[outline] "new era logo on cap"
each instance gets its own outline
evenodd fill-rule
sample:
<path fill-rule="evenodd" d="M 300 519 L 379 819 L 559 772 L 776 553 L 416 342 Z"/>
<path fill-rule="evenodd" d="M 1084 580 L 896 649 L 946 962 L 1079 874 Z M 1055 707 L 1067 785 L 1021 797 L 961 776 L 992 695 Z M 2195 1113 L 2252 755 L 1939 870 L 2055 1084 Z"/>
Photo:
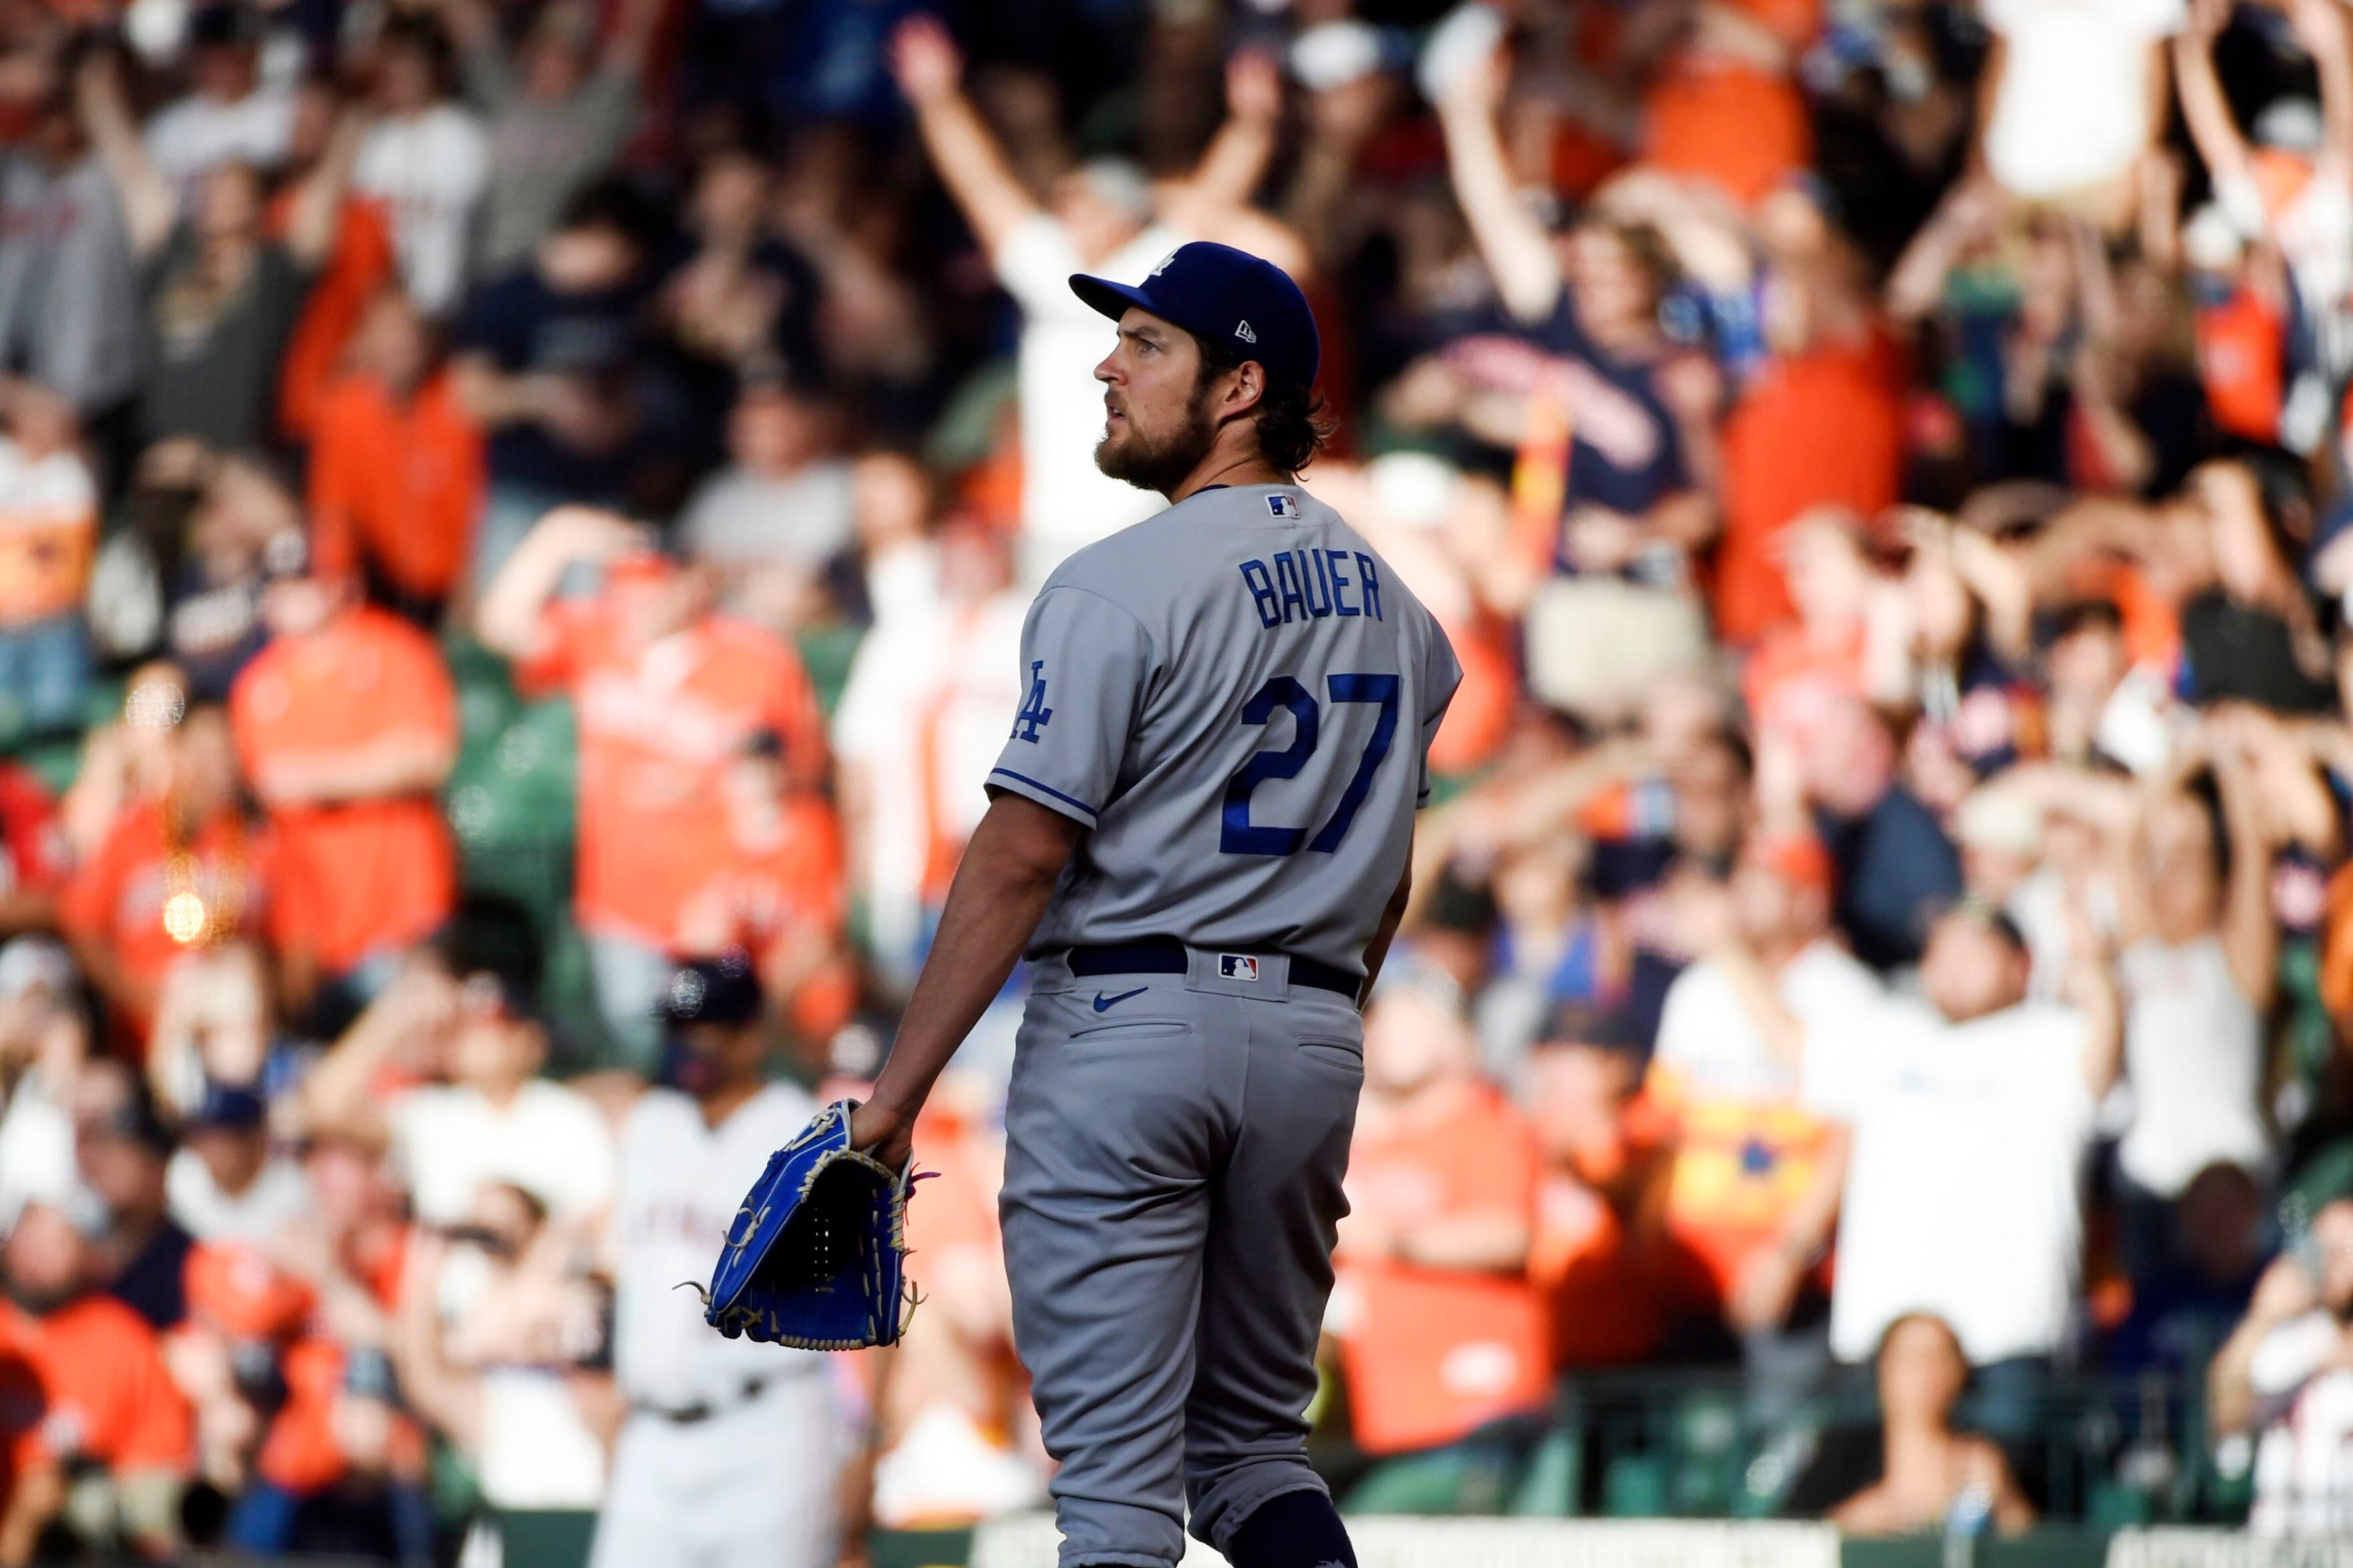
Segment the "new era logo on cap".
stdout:
<path fill-rule="evenodd" d="M 1252 344 L 1257 342 L 1257 335 L 1246 319 L 1239 322 L 1234 331 L 1234 336 Z"/>

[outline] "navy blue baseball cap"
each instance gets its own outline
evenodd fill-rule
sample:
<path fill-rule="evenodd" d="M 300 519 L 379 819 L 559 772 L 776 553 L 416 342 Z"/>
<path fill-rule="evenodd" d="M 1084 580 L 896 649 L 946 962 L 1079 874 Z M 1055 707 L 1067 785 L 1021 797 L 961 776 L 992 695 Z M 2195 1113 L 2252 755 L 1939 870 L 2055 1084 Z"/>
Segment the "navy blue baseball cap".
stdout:
<path fill-rule="evenodd" d="M 669 1023 L 681 1024 L 704 1023 L 736 1026 L 757 1019 L 762 1012 L 763 991 L 747 956 L 736 949 L 716 957 L 695 959 L 678 965 L 655 1005 L 656 1016 Z"/>
<path fill-rule="evenodd" d="M 1284 271 L 1264 259 L 1214 242 L 1196 241 L 1180 246 L 1161 261 L 1140 285 L 1131 286 L 1083 274 L 1072 274 L 1069 283 L 1079 300 L 1115 321 L 1130 308 L 1141 308 L 1209 342 L 1222 344 L 1239 360 L 1259 361 L 1271 382 L 1306 387 L 1313 384 L 1320 365 L 1320 341 L 1314 317 L 1303 292 Z"/>

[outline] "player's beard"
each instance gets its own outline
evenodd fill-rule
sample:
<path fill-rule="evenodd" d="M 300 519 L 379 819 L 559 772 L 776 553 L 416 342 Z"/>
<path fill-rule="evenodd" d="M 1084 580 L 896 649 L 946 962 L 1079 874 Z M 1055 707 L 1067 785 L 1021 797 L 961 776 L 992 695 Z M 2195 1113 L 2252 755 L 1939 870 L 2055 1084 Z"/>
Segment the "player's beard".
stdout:
<path fill-rule="evenodd" d="M 1129 414 L 1124 436 L 1107 432 L 1095 448 L 1095 465 L 1106 476 L 1166 497 L 1186 479 L 1208 456 L 1217 437 L 1217 426 L 1208 414 L 1207 377 L 1198 379 L 1186 406 L 1183 422 L 1173 430 L 1158 437 L 1146 437 Z"/>

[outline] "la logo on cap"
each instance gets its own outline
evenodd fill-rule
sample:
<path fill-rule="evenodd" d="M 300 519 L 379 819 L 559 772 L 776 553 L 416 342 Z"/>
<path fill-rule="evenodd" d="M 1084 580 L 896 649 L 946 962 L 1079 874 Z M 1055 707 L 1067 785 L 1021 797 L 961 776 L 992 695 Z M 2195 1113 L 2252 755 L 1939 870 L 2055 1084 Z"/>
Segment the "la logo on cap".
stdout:
<path fill-rule="evenodd" d="M 1161 258 L 1146 276 L 1156 277 L 1164 273 L 1176 258 L 1176 252 L 1173 250 Z"/>
<path fill-rule="evenodd" d="M 1238 323 L 1234 335 L 1242 340 L 1254 344 L 1257 340 L 1255 332 L 1245 319 Z"/>

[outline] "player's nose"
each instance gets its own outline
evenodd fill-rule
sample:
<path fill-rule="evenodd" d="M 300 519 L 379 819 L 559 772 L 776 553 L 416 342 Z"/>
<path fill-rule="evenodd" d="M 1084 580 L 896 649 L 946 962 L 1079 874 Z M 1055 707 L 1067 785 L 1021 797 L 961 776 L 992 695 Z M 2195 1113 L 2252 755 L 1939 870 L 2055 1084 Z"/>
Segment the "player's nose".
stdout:
<path fill-rule="evenodd" d="M 1109 385 L 1115 384 L 1124 378 L 1119 365 L 1119 350 L 1115 347 L 1113 352 L 1105 356 L 1093 370 L 1093 378 Z"/>

